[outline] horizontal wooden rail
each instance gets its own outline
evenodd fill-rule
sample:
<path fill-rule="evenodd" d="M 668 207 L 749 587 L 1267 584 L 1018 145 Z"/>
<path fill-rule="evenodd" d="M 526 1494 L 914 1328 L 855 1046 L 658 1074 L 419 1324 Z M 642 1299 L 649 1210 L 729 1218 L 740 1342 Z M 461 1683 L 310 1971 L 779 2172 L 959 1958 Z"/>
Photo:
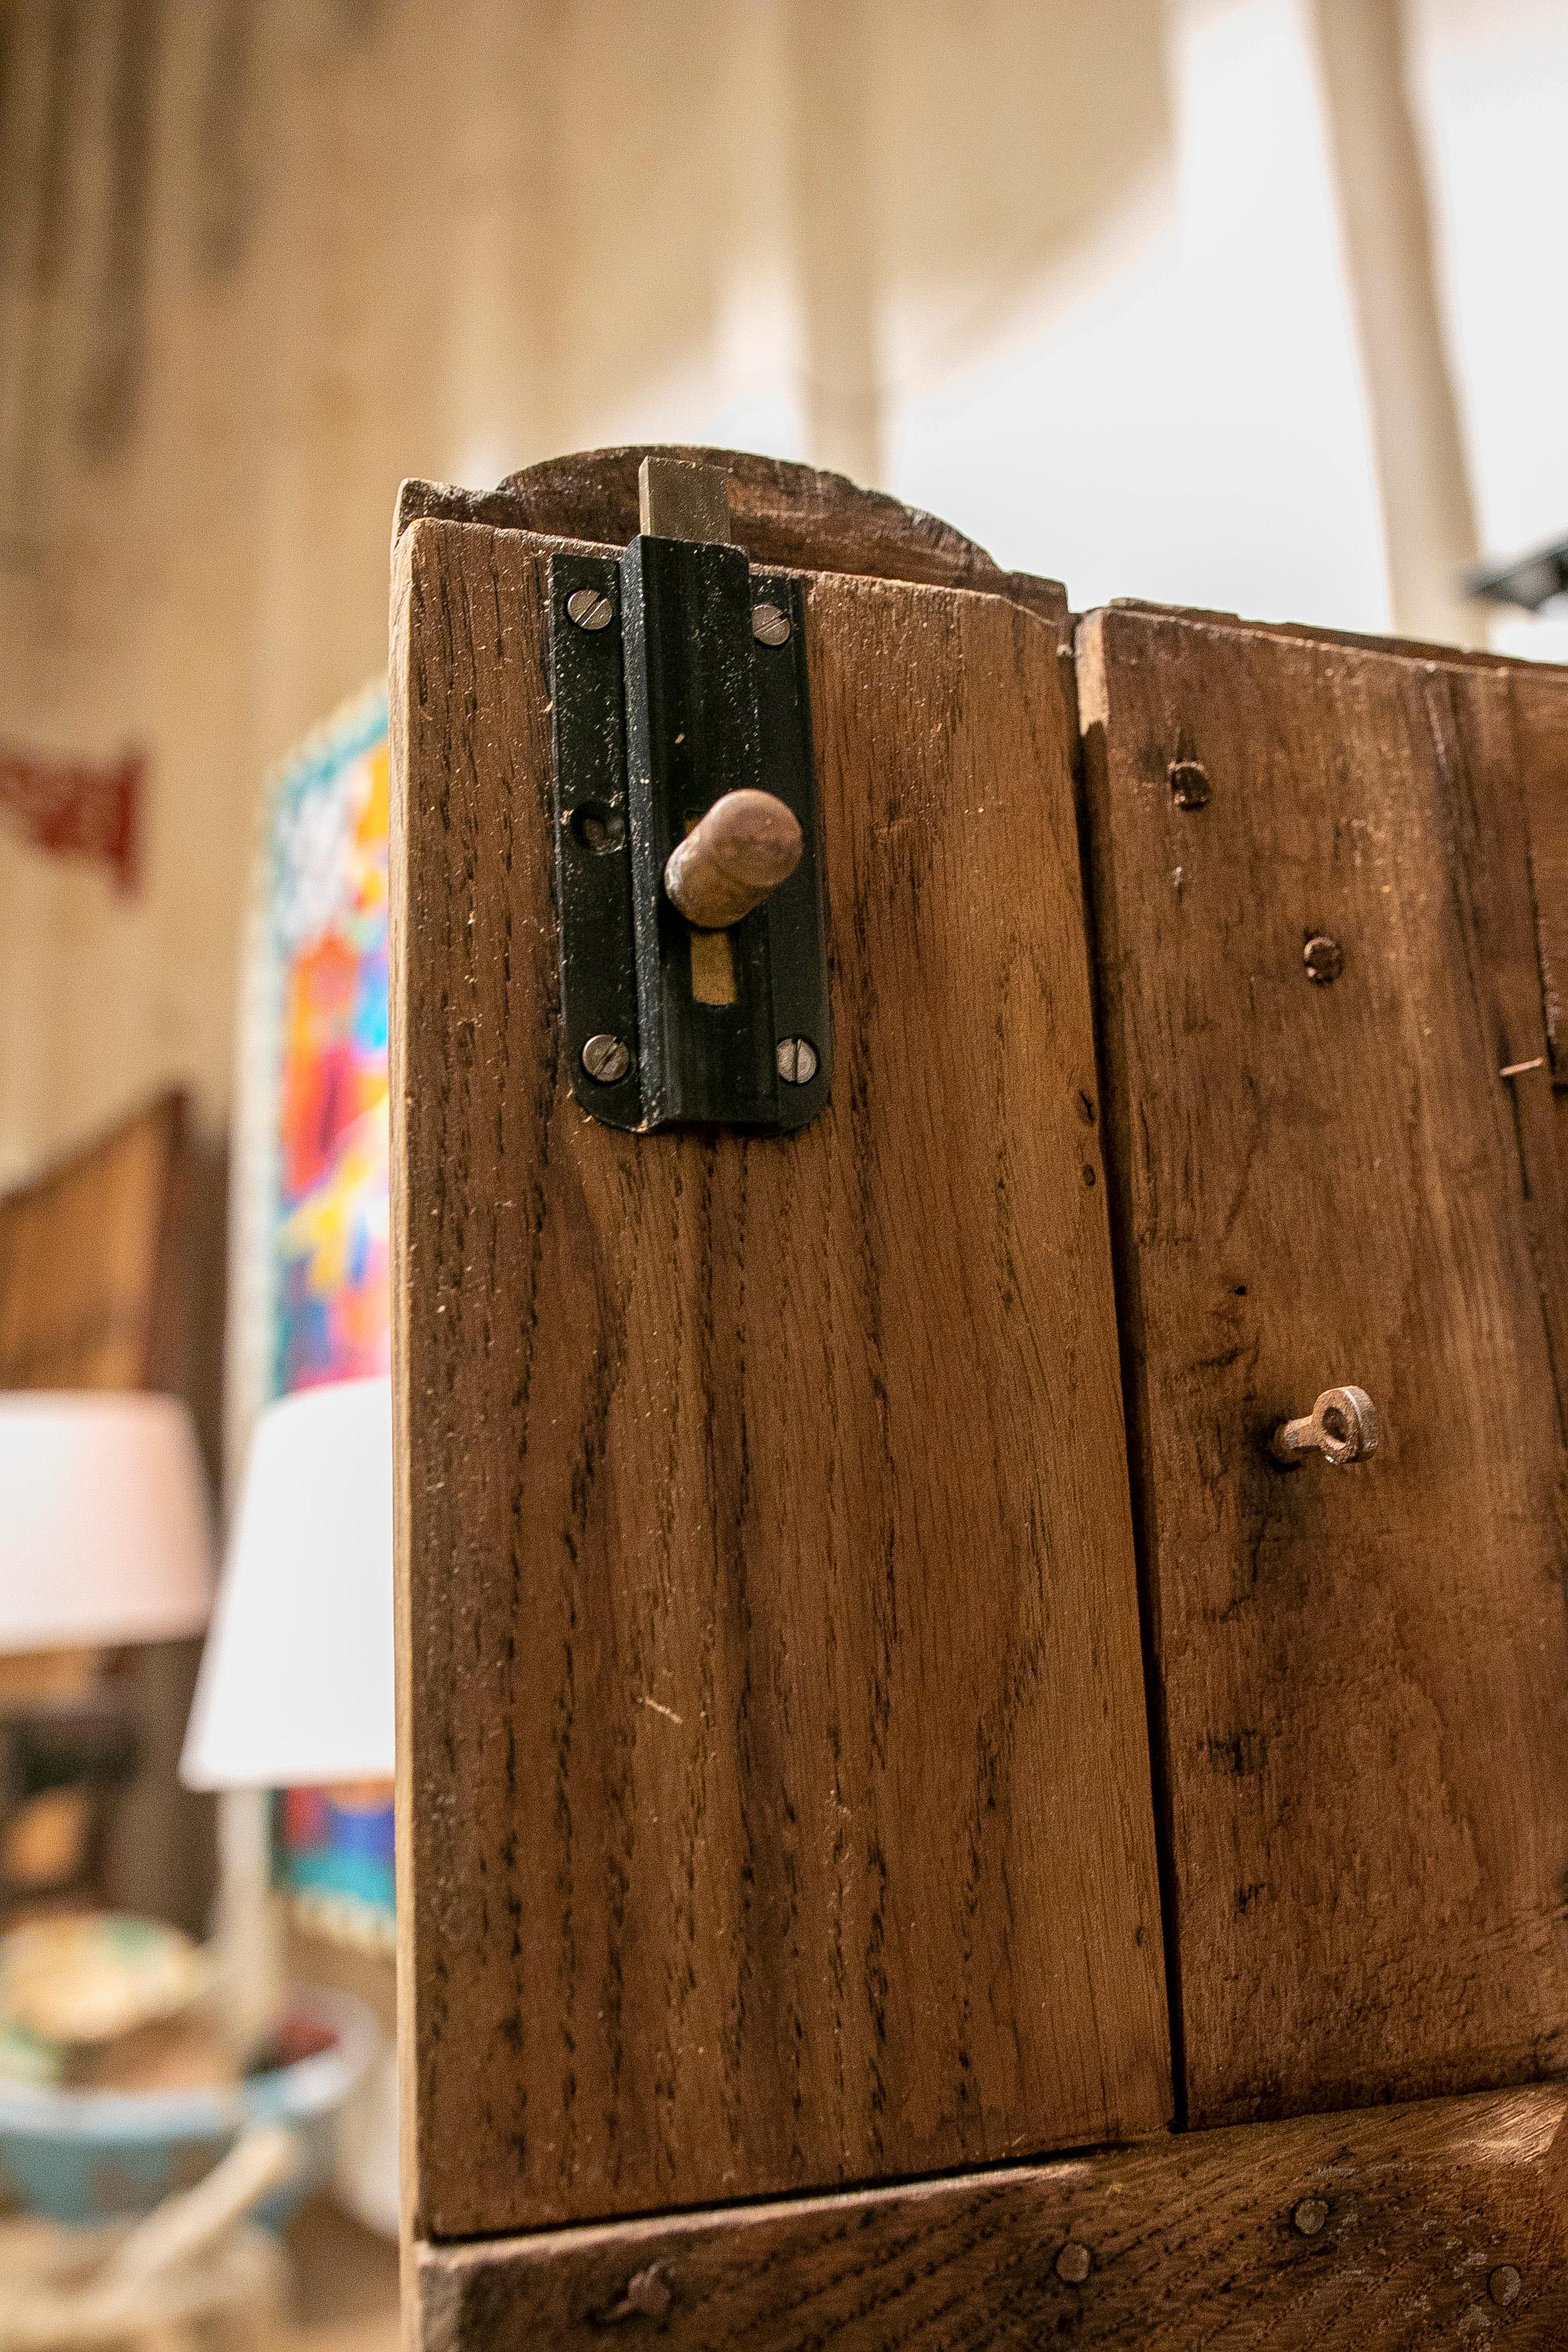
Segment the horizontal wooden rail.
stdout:
<path fill-rule="evenodd" d="M 416 2250 L 416 2340 L 428 2352 L 575 2352 L 655 2338 L 688 2352 L 797 2352 L 832 2343 L 923 2352 L 1010 2345 L 1138 2346 L 1141 2352 L 1391 2352 L 1457 2342 L 1546 2347 L 1568 2340 L 1563 2133 L 1568 2088 L 1549 2086 L 1157 2138 L 1128 2149 L 887 2189 Z"/>

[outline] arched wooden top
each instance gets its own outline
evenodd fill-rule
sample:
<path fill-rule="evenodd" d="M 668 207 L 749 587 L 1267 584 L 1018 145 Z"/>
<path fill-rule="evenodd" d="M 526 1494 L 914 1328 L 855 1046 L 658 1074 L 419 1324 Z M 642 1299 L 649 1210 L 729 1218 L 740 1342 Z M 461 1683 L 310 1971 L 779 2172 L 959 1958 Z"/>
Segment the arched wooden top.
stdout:
<path fill-rule="evenodd" d="M 649 451 L 720 467 L 726 472 L 735 540 L 755 562 L 1005 594 L 1058 627 L 1066 625 L 1067 599 L 1060 583 L 1003 571 L 984 551 L 938 518 L 836 474 L 795 462 L 742 452 L 682 445 L 637 445 L 558 457 L 509 476 L 494 491 L 475 492 L 415 480 L 401 486 L 394 536 L 422 516 L 461 520 L 606 545 L 624 545 L 638 530 L 637 467 Z"/>

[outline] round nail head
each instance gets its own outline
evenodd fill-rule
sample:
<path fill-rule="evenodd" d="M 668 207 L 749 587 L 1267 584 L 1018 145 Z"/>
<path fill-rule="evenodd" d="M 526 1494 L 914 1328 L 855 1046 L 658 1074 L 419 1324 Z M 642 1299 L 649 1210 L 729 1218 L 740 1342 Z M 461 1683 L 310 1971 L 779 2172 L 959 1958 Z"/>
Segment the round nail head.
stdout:
<path fill-rule="evenodd" d="M 608 596 L 599 591 L 584 586 L 573 591 L 567 597 L 565 607 L 568 617 L 575 625 L 588 632 L 598 632 L 608 626 L 613 617 L 613 606 Z"/>
<path fill-rule="evenodd" d="M 582 1050 L 582 1063 L 586 1075 L 598 1083 L 608 1085 L 616 1083 L 626 1076 L 632 1066 L 632 1055 L 629 1048 L 622 1039 L 605 1033 L 596 1033 L 586 1041 Z"/>
<path fill-rule="evenodd" d="M 1070 2241 L 1062 2246 L 1056 2258 L 1055 2267 L 1058 2276 L 1066 2284 L 1081 2286 L 1089 2278 L 1093 2264 L 1089 2248 L 1081 2242 Z"/>
<path fill-rule="evenodd" d="M 1169 764 L 1168 780 L 1173 798 L 1177 807 L 1185 810 L 1202 809 L 1210 798 L 1210 785 L 1205 769 L 1200 761 L 1179 758 Z"/>
<path fill-rule="evenodd" d="M 1303 950 L 1303 961 L 1309 979 L 1319 984 L 1326 984 L 1337 980 L 1344 968 L 1344 952 L 1339 942 L 1326 935 L 1314 935 L 1306 941 Z"/>
<path fill-rule="evenodd" d="M 1292 2216 L 1293 2225 L 1299 2233 L 1308 2237 L 1317 2236 L 1325 2226 L 1330 2212 L 1326 2200 L 1314 2196 L 1303 2199 L 1295 2206 Z"/>
<path fill-rule="evenodd" d="M 1511 2305 L 1519 2296 L 1521 2287 L 1521 2275 L 1517 2267 L 1511 2264 L 1503 2264 L 1493 2270 L 1489 2280 L 1489 2291 L 1492 2300 L 1500 2305 Z"/>

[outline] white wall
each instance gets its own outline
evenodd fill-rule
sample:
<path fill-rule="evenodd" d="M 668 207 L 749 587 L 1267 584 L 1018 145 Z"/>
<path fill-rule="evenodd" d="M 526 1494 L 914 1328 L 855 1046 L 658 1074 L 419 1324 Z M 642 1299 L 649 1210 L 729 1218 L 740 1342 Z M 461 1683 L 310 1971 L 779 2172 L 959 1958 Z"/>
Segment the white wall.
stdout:
<path fill-rule="evenodd" d="M 980 348 L 937 370 L 910 368 L 894 391 L 892 486 L 901 494 L 960 520 L 1007 562 L 1063 576 L 1079 608 L 1123 594 L 1378 630 L 1389 621 L 1377 494 L 1357 352 L 1342 270 L 1309 27 L 1297 0 L 1192 0 L 1171 10 L 1164 47 L 1170 114 L 1168 147 L 1083 226 L 1079 246 L 1022 293 L 1017 312 Z"/>

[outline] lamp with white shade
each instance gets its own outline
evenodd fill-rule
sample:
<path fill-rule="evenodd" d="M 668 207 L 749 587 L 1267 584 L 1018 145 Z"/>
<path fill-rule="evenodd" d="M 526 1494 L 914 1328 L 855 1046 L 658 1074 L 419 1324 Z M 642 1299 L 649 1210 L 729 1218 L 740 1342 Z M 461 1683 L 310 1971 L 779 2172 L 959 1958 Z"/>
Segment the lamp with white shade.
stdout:
<path fill-rule="evenodd" d="M 141 1746 L 131 1685 L 98 1672 L 102 1653 L 188 1638 L 205 1625 L 210 1610 L 213 1548 L 206 1481 L 190 1413 L 174 1397 L 140 1392 L 0 1391 L 0 1654 L 29 1658 L 0 1707 L 0 1904 L 81 1889 L 95 1877 L 109 1799 L 134 1778 Z"/>
<path fill-rule="evenodd" d="M 388 1778 L 394 1767 L 391 1401 L 389 1381 L 373 1378 L 304 1390 L 265 1408 L 258 1418 L 180 1769 L 188 1785 L 205 1790 L 279 1789 Z"/>
<path fill-rule="evenodd" d="M 239 2041 L 265 2029 L 282 2000 L 283 1960 L 272 1887 L 267 1803 L 247 1792 L 389 1780 L 394 1767 L 392 1505 L 393 1463 L 390 1381 L 382 1377 L 304 1389 L 261 1410 L 256 1421 L 180 1769 L 188 1786 L 224 1792 L 222 1937 L 232 2021 Z M 363 2221 L 396 2234 L 395 2070 L 390 2043 L 346 2123 L 339 2152 L 338 2190 Z"/>
<path fill-rule="evenodd" d="M 211 1600 L 212 1543 L 205 1480 L 189 1411 L 174 1397 L 132 1392 L 17 1391 L 0 1393 L 0 1653 L 120 1646 L 185 1638 L 206 1623 Z"/>

